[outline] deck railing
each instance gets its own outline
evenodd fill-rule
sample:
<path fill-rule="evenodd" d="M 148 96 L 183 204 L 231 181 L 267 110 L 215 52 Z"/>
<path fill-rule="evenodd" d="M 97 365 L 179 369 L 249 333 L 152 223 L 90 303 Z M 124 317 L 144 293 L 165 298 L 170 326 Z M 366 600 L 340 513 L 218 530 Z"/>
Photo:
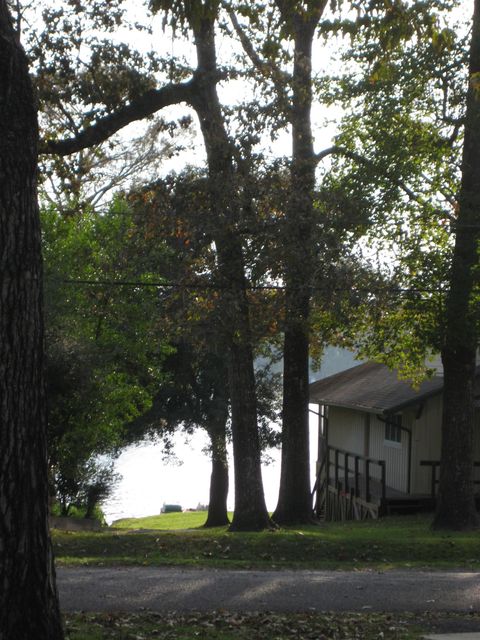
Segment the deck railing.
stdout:
<path fill-rule="evenodd" d="M 332 486 L 338 491 L 342 491 L 357 498 L 361 498 L 370 503 L 373 499 L 384 502 L 386 497 L 386 466 L 385 461 L 366 457 L 328 445 L 326 455 L 326 463 L 323 467 L 326 475 L 326 486 Z M 378 467 L 378 473 L 373 472 L 374 467 Z"/>
<path fill-rule="evenodd" d="M 431 497 L 434 499 L 436 496 L 436 486 L 438 485 L 439 481 L 437 470 L 440 466 L 440 461 L 436 460 L 435 461 L 429 460 L 422 460 L 419 465 L 424 466 L 431 467 L 430 493 Z M 480 461 L 474 461 L 474 467 L 480 467 Z M 480 485 L 480 480 L 474 480 L 474 485 Z"/>

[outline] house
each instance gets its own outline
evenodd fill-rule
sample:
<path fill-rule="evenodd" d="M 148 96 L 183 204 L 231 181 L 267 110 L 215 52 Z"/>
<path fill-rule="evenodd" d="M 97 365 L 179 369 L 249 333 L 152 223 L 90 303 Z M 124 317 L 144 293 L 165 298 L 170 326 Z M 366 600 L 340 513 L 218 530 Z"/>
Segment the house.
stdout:
<path fill-rule="evenodd" d="M 439 375 L 426 380 L 415 390 L 408 382 L 398 379 L 397 373 L 378 363 L 368 362 L 310 384 L 310 402 L 319 405 L 319 460 L 315 490 L 317 498 L 316 510 L 328 519 L 340 519 L 374 517 L 389 513 L 431 509 L 434 504 L 440 457 L 443 377 Z M 480 460 L 480 411 L 477 407 L 474 448 L 475 460 Z M 475 479 L 480 486 L 480 461 L 475 467 Z"/>

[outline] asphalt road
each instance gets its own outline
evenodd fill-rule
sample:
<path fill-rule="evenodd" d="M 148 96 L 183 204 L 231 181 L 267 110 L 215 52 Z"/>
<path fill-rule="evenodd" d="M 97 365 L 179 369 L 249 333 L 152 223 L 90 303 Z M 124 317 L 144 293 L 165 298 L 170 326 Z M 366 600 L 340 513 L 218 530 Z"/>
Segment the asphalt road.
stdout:
<path fill-rule="evenodd" d="M 363 611 L 480 611 L 480 572 L 441 571 L 391 571 L 385 572 L 367 571 L 351 572 L 329 571 L 230 571 L 226 570 L 137 567 L 110 567 L 60 568 L 56 569 L 61 605 L 64 611 L 79 611 L 102 612 L 151 610 L 156 612 L 227 609 L 233 611 Z"/>

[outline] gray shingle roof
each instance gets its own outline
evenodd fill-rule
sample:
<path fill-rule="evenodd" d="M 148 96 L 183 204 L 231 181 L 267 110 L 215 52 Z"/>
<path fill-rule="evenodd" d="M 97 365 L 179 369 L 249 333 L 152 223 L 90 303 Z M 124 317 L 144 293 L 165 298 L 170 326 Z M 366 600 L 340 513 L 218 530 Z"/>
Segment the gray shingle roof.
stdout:
<path fill-rule="evenodd" d="M 385 365 L 372 362 L 368 362 L 310 384 L 310 401 L 319 404 L 385 413 L 391 413 L 412 405 L 417 404 L 426 398 L 441 392 L 443 388 L 443 377 L 437 377 L 424 381 L 418 389 L 413 389 L 409 383 L 398 379 L 397 371 L 388 369 Z"/>

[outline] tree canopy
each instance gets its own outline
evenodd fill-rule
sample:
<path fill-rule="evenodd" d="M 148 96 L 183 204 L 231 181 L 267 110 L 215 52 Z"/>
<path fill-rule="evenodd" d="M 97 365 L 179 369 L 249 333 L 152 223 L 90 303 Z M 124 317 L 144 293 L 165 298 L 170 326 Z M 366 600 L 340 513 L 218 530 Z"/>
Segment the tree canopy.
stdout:
<path fill-rule="evenodd" d="M 68 216 L 51 207 L 42 213 L 45 274 L 47 368 L 47 389 L 49 404 L 49 459 L 52 489 L 61 501 L 64 514 L 85 495 L 95 476 L 94 468 L 106 479 L 106 465 L 96 461 L 100 455 L 115 457 L 127 440 L 124 426 L 150 407 L 153 395 L 163 380 L 162 360 L 171 351 L 157 315 L 159 303 L 156 288 L 148 283 L 162 281 L 162 266 L 166 261 L 166 251 L 157 244 L 149 256 L 128 204 L 119 198 L 102 215 L 88 208 Z"/>

